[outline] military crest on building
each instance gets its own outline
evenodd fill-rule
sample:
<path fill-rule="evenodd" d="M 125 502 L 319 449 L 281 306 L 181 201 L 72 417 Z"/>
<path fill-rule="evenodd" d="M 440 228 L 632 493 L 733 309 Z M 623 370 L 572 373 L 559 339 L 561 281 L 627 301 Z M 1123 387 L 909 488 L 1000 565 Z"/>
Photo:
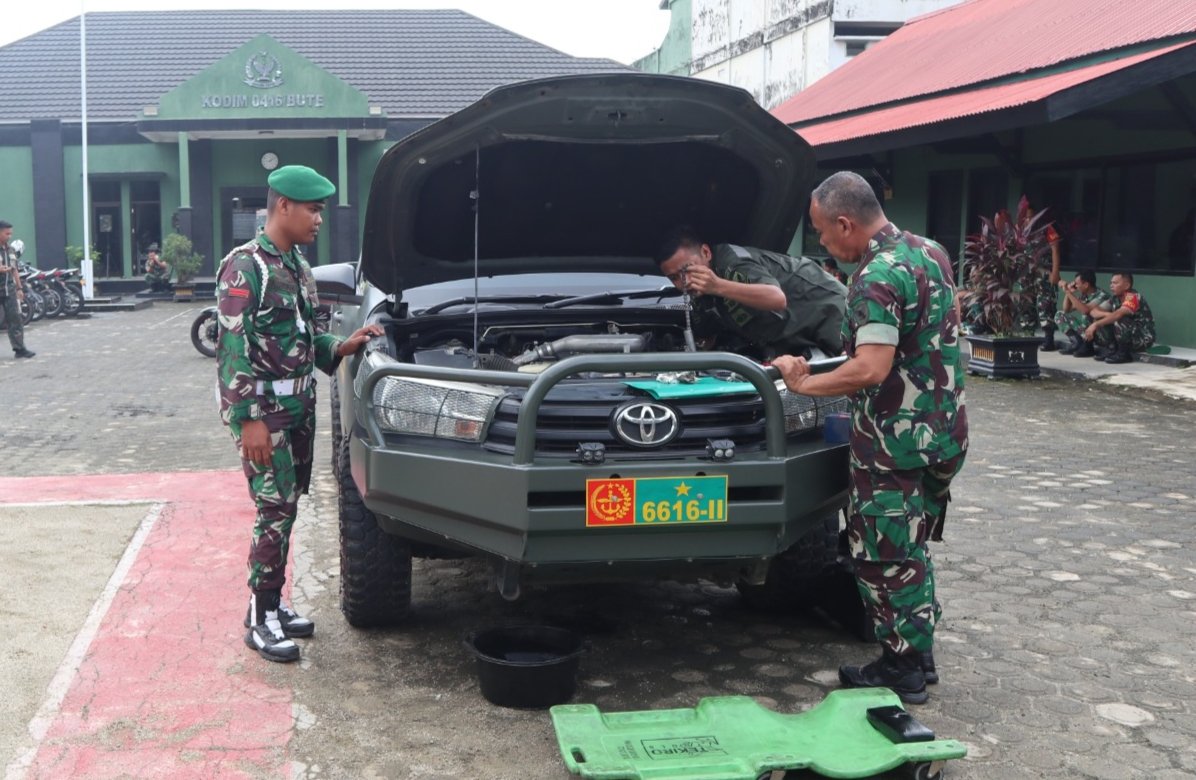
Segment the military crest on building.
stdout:
<path fill-rule="evenodd" d="M 250 87 L 265 89 L 281 86 L 284 82 L 281 66 L 277 58 L 266 51 L 259 51 L 251 56 L 246 62 L 244 83 Z"/>

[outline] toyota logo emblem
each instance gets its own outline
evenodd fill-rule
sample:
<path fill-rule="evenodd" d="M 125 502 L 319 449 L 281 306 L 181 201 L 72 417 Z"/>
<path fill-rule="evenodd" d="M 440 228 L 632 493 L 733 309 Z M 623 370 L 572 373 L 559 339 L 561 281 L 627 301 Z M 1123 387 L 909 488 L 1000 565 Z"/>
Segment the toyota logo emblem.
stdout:
<path fill-rule="evenodd" d="M 614 432 L 624 441 L 632 446 L 649 447 L 662 446 L 672 440 L 679 431 L 679 423 L 676 412 L 669 407 L 662 404 L 647 402 L 635 402 L 624 406 L 617 410 L 614 417 Z"/>

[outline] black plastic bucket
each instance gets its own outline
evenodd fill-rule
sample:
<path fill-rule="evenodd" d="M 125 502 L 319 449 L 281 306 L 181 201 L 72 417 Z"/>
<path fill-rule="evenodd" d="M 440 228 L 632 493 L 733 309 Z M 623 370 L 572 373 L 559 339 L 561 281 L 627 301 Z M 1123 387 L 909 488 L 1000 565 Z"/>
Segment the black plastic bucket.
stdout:
<path fill-rule="evenodd" d="M 580 655 L 584 652 L 584 643 L 578 635 L 565 629 L 546 626 L 515 626 L 488 629 L 471 634 L 465 641 L 466 647 L 476 656 L 480 690 L 487 700 L 497 705 L 516 708 L 544 708 L 569 701 L 574 694 Z"/>

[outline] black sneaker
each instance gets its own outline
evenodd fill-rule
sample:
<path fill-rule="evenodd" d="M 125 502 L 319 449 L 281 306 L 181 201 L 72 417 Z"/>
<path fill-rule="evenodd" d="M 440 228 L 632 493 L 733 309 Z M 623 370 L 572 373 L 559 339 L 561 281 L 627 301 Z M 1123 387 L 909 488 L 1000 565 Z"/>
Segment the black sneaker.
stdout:
<path fill-rule="evenodd" d="M 245 637 L 245 644 L 255 650 L 266 660 L 285 663 L 296 661 L 301 657 L 299 647 L 282 633 L 281 627 L 277 619 L 277 613 L 271 612 L 265 623 L 256 625 L 250 628 Z"/>
<path fill-rule="evenodd" d="M 36 354 L 36 353 L 27 349 L 21 348 L 23 349 L 15 350 L 14 354 L 16 358 L 33 358 Z"/>
<path fill-rule="evenodd" d="M 932 650 L 920 653 L 920 658 L 921 666 L 924 678 L 926 684 L 937 684 L 939 680 Z"/>
<path fill-rule="evenodd" d="M 888 688 L 898 695 L 902 702 L 908 704 L 923 704 L 929 699 L 925 684 L 925 678 L 921 668 L 919 656 L 898 656 L 885 649 L 880 658 L 865 666 L 852 666 L 844 665 L 839 668 L 839 677 L 843 686 L 850 688 L 879 687 Z"/>
<path fill-rule="evenodd" d="M 300 656 L 299 648 L 283 631 L 279 612 L 280 594 L 278 590 L 252 591 L 249 616 L 253 623 L 244 637 L 246 645 L 255 650 L 266 660 L 278 662 L 290 662 L 298 660 Z"/>
<path fill-rule="evenodd" d="M 307 618 L 299 615 L 288 605 L 280 600 L 277 611 L 279 623 L 285 636 L 289 638 L 304 638 L 311 637 L 315 630 L 314 622 Z M 247 611 L 244 623 L 245 628 L 251 628 L 252 603 Z"/>

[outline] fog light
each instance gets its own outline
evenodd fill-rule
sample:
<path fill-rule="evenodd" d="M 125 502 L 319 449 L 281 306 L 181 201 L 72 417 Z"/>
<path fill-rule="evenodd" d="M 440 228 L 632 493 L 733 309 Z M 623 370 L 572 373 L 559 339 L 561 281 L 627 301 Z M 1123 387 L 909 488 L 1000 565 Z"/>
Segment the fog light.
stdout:
<path fill-rule="evenodd" d="M 735 444 L 732 440 L 726 439 L 711 439 L 707 441 L 706 456 L 716 461 L 730 461 L 734 459 L 735 455 Z"/>
<path fill-rule="evenodd" d="M 596 465 L 604 463 L 605 459 L 605 448 L 604 444 L 596 442 L 584 442 L 579 444 L 576 451 L 577 459 L 584 464 L 591 465 Z"/>

